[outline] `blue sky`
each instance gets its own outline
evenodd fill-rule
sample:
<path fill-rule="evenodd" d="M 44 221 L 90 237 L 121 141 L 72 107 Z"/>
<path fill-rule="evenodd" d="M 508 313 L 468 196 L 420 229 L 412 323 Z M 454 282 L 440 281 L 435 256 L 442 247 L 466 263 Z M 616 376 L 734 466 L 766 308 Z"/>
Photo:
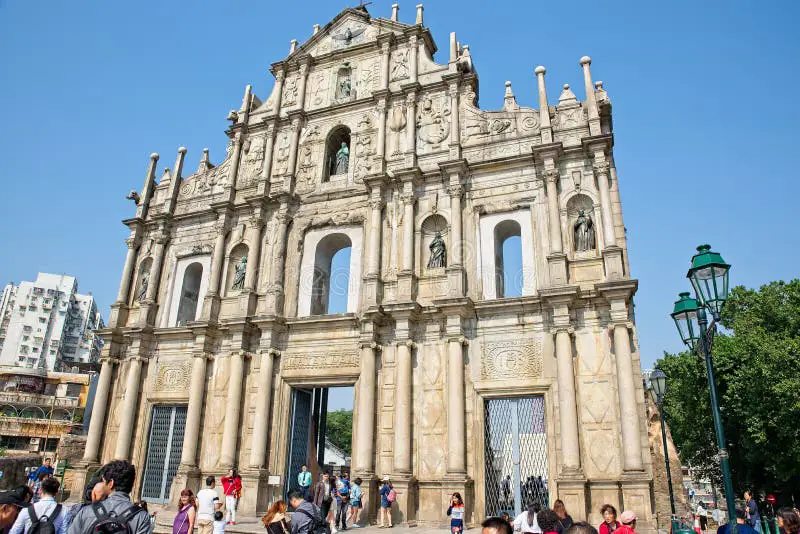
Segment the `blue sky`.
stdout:
<path fill-rule="evenodd" d="M 490 2 L 428 0 L 424 18 L 440 48 L 437 59 L 445 60 L 449 31 L 457 31 L 460 42 L 469 44 L 480 78 L 480 105 L 487 110 L 501 107 L 505 80 L 510 80 L 520 105 L 537 107 L 533 67 L 545 64 L 550 102 L 555 103 L 562 83 L 570 83 L 580 99 L 584 99 L 579 57 L 590 54 L 594 79 L 603 80 L 614 105 L 615 149 L 633 274 L 640 282 L 636 310 L 643 361 L 647 366 L 664 351 L 681 348 L 668 315 L 677 292 L 689 288 L 683 277 L 695 245 L 709 241 L 733 266 L 731 282 L 750 286 L 798 276 L 797 200 L 800 192 L 796 156 L 800 119 L 796 92 L 800 86 L 800 39 L 793 26 L 800 15 L 800 2 L 672 2 Z M 290 39 L 307 40 L 315 23 L 323 25 L 348 4 L 328 1 L 280 2 L 32 2 L 0 0 L 0 277 L 0 282 L 35 279 L 37 271 L 76 274 L 81 290 L 95 293 L 105 317 L 118 289 L 127 232 L 119 221 L 132 215 L 134 206 L 123 198 L 130 189 L 141 189 L 150 152 L 160 152 L 162 166 L 173 166 L 178 146 L 188 146 L 187 169 L 194 170 L 205 146 L 215 162 L 224 154 L 227 111 L 239 107 L 246 83 L 263 99 L 273 84 L 267 67 L 287 54 Z M 374 16 L 389 16 L 391 1 L 380 0 L 368 7 Z M 415 2 L 401 1 L 400 19 L 413 23 Z"/>

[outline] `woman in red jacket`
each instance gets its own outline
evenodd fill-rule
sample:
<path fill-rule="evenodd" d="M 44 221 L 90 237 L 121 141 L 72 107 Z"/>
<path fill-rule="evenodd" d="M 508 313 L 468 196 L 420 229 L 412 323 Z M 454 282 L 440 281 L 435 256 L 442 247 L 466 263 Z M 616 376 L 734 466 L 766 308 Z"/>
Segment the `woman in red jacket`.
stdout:
<path fill-rule="evenodd" d="M 611 534 L 622 525 L 617 520 L 617 512 L 614 506 L 605 503 L 600 510 L 604 521 L 600 525 L 598 529 L 600 534 Z"/>
<path fill-rule="evenodd" d="M 242 483 L 240 476 L 234 468 L 231 468 L 226 476 L 223 476 L 221 480 L 225 497 L 226 523 L 236 525 L 236 508 L 241 495 Z"/>

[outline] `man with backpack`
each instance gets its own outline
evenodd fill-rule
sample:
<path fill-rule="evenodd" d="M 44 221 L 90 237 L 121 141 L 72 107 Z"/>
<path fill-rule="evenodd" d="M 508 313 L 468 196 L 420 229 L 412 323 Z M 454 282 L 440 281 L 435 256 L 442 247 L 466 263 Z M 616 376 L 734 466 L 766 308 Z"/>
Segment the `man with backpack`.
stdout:
<path fill-rule="evenodd" d="M 130 493 L 133 487 L 136 475 L 135 467 L 127 461 L 121 460 L 115 460 L 104 465 L 99 473 L 101 481 L 97 486 L 102 486 L 102 493 L 108 495 L 106 499 L 89 506 L 82 508 L 71 522 L 68 530 L 68 534 L 151 534 L 152 526 L 148 513 L 144 510 L 131 502 Z"/>
<path fill-rule="evenodd" d="M 39 501 L 21 510 L 17 519 L 8 534 L 63 534 L 67 532 L 66 512 L 60 504 L 56 502 L 55 497 L 59 490 L 60 484 L 57 479 L 51 477 L 43 480 L 40 487 L 40 497 Z"/>
<path fill-rule="evenodd" d="M 350 488 L 350 481 L 347 473 L 343 473 L 339 479 L 337 485 L 336 492 L 337 508 L 334 523 L 335 529 L 343 530 L 347 530 L 347 518 L 349 510 Z"/>
<path fill-rule="evenodd" d="M 328 526 L 322 518 L 318 507 L 305 499 L 302 492 L 297 489 L 291 489 L 287 495 L 290 505 L 296 509 L 292 516 L 291 527 L 291 534 L 328 534 L 329 530 Z"/>

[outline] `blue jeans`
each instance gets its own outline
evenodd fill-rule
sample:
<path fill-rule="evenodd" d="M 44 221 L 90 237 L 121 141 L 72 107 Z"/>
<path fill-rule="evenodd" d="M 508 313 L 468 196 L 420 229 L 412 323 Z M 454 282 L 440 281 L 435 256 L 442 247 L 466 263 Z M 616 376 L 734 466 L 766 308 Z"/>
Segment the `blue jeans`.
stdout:
<path fill-rule="evenodd" d="M 310 486 L 301 486 L 301 490 L 304 500 L 309 501 L 311 500 L 309 498 L 310 494 Z"/>
<path fill-rule="evenodd" d="M 758 519 L 754 521 L 754 525 L 753 528 L 760 534 L 762 533 L 761 527 L 761 523 L 760 519 Z"/>

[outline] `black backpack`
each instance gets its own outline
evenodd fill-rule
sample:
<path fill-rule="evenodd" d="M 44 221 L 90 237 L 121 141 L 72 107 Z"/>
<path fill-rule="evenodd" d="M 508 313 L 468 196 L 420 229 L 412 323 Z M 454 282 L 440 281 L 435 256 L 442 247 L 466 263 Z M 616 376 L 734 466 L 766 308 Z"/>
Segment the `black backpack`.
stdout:
<path fill-rule="evenodd" d="M 56 534 L 56 529 L 53 520 L 59 516 L 62 507 L 61 504 L 57 504 L 53 511 L 49 514 L 41 517 L 37 517 L 33 504 L 27 507 L 31 522 L 31 526 L 28 531 L 28 534 Z"/>
<path fill-rule="evenodd" d="M 129 524 L 130 520 L 143 509 L 138 506 L 133 504 L 120 515 L 112 511 L 107 511 L 102 502 L 98 502 L 91 506 L 96 519 L 91 525 L 87 532 L 95 534 L 134 534 Z"/>
<path fill-rule="evenodd" d="M 300 513 L 308 517 L 311 521 L 310 526 L 309 524 L 308 534 L 330 534 L 330 529 L 328 523 L 325 521 L 320 519 L 315 515 L 313 515 L 307 511 L 302 509 L 297 509 L 294 513 Z"/>

